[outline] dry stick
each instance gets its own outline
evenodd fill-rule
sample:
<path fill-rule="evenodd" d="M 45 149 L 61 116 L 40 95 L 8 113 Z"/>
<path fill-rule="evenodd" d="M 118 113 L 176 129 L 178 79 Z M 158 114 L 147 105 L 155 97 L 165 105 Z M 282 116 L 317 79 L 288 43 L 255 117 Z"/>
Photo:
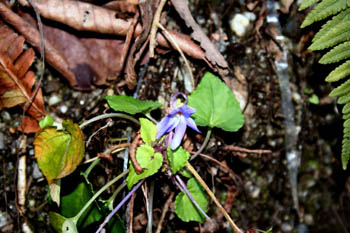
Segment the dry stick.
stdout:
<path fill-rule="evenodd" d="M 200 156 L 212 161 L 217 164 L 218 164 L 220 168 L 225 170 L 230 174 L 233 176 L 231 177 L 235 183 L 236 182 L 238 182 L 233 178 L 238 178 L 236 179 L 240 180 L 239 176 L 232 171 L 232 169 L 231 169 L 225 164 L 219 161 L 212 157 L 205 154 L 199 153 Z M 196 154 L 198 152 L 189 152 L 192 154 Z"/>
<path fill-rule="evenodd" d="M 156 233 L 160 233 L 161 231 L 163 222 L 165 218 L 167 212 L 171 203 L 175 193 L 173 192 L 172 191 L 168 198 L 162 210 L 162 214 L 161 215 L 160 220 L 157 227 Z"/>
<path fill-rule="evenodd" d="M 158 27 L 161 28 L 164 33 L 165 33 L 166 37 L 171 43 L 178 51 L 184 60 L 185 64 L 189 71 L 191 79 L 192 88 L 194 88 L 194 79 L 192 71 L 188 62 L 184 54 L 174 38 L 173 37 L 160 23 L 158 23 Z"/>
<path fill-rule="evenodd" d="M 24 215 L 25 211 L 26 193 L 26 186 L 27 182 L 26 175 L 26 151 L 27 137 L 28 136 L 24 135 L 23 136 L 19 138 L 20 142 L 19 148 L 20 146 L 21 151 L 24 155 L 18 158 L 18 171 L 17 182 L 18 200 L 17 202 L 19 207 L 19 211 L 21 215 Z"/>
<path fill-rule="evenodd" d="M 141 134 L 140 136 L 139 132 L 132 142 L 129 147 L 130 157 L 131 160 L 133 164 L 134 168 L 137 173 L 141 173 L 143 170 L 143 169 L 138 162 L 136 158 L 136 151 L 138 144 L 139 146 L 139 141 L 141 138 Z"/>
<path fill-rule="evenodd" d="M 214 202 L 217 206 L 236 233 L 243 233 L 236 225 L 224 208 L 222 206 L 213 193 L 206 184 L 200 176 L 189 162 L 186 162 L 186 167 L 195 177 L 203 187 L 206 191 L 210 197 Z"/>
<path fill-rule="evenodd" d="M 132 233 L 133 231 L 133 209 L 134 205 L 135 193 L 132 194 L 129 204 L 130 202 L 129 207 L 129 233 Z"/>
<path fill-rule="evenodd" d="M 257 149 L 249 149 L 236 146 L 230 145 L 226 146 L 224 146 L 223 149 L 226 150 L 234 151 L 239 152 L 248 153 L 265 154 L 273 153 L 272 152 L 271 150 Z"/>
<path fill-rule="evenodd" d="M 40 76 L 39 80 L 36 84 L 35 90 L 29 101 L 25 104 L 23 113 L 23 117 L 27 109 L 28 108 L 29 108 L 38 92 L 40 88 L 44 73 L 45 67 L 45 43 L 43 30 L 43 26 L 41 20 L 40 13 L 34 2 L 32 0 L 28 0 L 29 3 L 32 7 L 35 13 L 37 21 L 40 37 L 40 51 L 42 63 L 42 68 L 40 72 Z"/>
<path fill-rule="evenodd" d="M 150 41 L 149 46 L 150 54 L 150 58 L 153 58 L 154 56 L 154 50 L 156 46 L 156 34 L 158 27 L 162 10 L 167 0 L 161 0 L 157 9 L 154 16 L 151 28 L 150 35 Z"/>

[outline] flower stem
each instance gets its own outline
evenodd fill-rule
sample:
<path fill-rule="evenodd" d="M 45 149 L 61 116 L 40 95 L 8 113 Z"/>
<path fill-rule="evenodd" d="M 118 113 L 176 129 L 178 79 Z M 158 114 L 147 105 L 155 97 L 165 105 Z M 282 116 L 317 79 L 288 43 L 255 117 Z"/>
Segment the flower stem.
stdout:
<path fill-rule="evenodd" d="M 199 205 L 195 199 L 193 197 L 187 188 L 187 187 L 180 177 L 177 174 L 176 177 L 178 183 L 180 187 L 180 190 L 185 192 L 186 194 L 192 202 L 197 208 L 205 217 L 206 219 L 210 221 L 211 220 L 210 218 Z"/>
<path fill-rule="evenodd" d="M 225 217 L 226 219 L 229 223 L 236 233 L 242 233 L 242 232 L 236 225 L 229 215 L 216 198 L 212 191 L 209 188 L 204 181 L 200 176 L 189 162 L 186 162 L 186 167 L 195 177 L 204 188 L 210 197 L 214 202 Z"/>
<path fill-rule="evenodd" d="M 109 187 L 123 177 L 128 174 L 129 170 L 126 170 L 110 181 L 105 185 L 97 192 L 94 195 L 84 206 L 80 211 L 75 217 L 73 217 L 74 220 L 72 221 L 78 222 L 79 219 L 84 212 L 97 197 Z"/>
<path fill-rule="evenodd" d="M 113 117 L 117 117 L 126 119 L 131 121 L 137 124 L 138 125 L 140 125 L 139 121 L 133 117 L 127 114 L 119 113 L 107 113 L 105 114 L 99 115 L 90 119 L 86 121 L 81 124 L 80 123 L 80 128 L 82 129 L 88 125 L 96 121 L 107 118 Z"/>
<path fill-rule="evenodd" d="M 209 128 L 206 135 L 205 139 L 199 150 L 192 156 L 190 160 L 192 161 L 194 159 L 204 150 L 208 143 L 212 132 L 212 128 Z"/>
<path fill-rule="evenodd" d="M 103 228 L 109 221 L 113 216 L 125 203 L 131 196 L 141 185 L 143 183 L 144 179 L 137 184 L 133 187 L 133 188 L 125 197 L 113 210 L 105 219 L 104 222 L 103 222 L 95 233 L 100 233 Z"/>

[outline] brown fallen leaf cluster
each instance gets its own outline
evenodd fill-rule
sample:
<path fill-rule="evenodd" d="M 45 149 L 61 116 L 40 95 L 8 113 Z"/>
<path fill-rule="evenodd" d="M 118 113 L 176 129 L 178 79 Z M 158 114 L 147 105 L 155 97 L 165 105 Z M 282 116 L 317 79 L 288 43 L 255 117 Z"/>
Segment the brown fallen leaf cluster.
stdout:
<path fill-rule="evenodd" d="M 138 79 L 135 69 L 137 65 L 147 62 L 149 58 L 148 46 L 150 39 L 150 30 L 158 23 L 153 23 L 153 17 L 159 4 L 159 0 L 141 1 L 112 1 L 102 5 L 95 5 L 91 3 L 73 0 L 33 0 L 29 2 L 25 0 L 19 0 L 20 6 L 16 8 L 12 8 L 7 0 L 0 0 L 0 19 L 2 19 L 18 33 L 21 34 L 21 45 L 13 44 L 22 48 L 25 40 L 39 52 L 41 43 L 45 44 L 45 61 L 62 74 L 72 87 L 79 90 L 91 90 L 96 85 L 116 85 L 121 86 L 126 85 L 130 89 L 134 89 Z M 185 1 L 169 1 L 169 7 L 174 7 L 190 29 L 194 30 L 191 37 L 171 30 L 167 30 L 184 53 L 191 57 L 205 61 L 214 70 L 224 77 L 228 72 L 228 66 L 225 60 L 194 20 L 187 6 Z M 43 103 L 40 107 L 37 103 L 42 96 L 38 93 L 27 113 L 38 120 L 42 115 L 32 115 L 32 109 L 40 109 L 40 114 L 45 114 Z M 162 33 L 158 32 L 155 36 L 157 45 L 162 48 L 173 49 L 172 45 Z M 30 101 L 31 96 L 26 94 L 25 90 L 18 83 L 13 84 L 23 96 L 16 101 L 22 103 Z M 42 25 L 44 38 L 40 38 L 40 32 L 37 28 L 38 23 L 34 17 L 35 13 L 39 14 L 44 20 Z M 3 85 L 1 94 L 9 92 L 9 87 Z M 1 49 L 6 53 L 11 48 L 4 44 Z M 34 75 L 31 75 L 31 86 L 35 83 Z M 1 104 L 1 107 L 9 107 L 15 104 Z M 32 58 L 34 58 L 34 53 L 31 49 Z M 164 16 L 160 22 L 165 22 Z"/>
<path fill-rule="evenodd" d="M 28 49 L 24 51 L 23 47 L 25 40 L 22 36 L 20 36 L 7 26 L 0 20 L 0 108 L 8 108 L 20 105 L 27 113 L 23 119 L 22 126 L 22 130 L 27 133 L 38 131 L 39 127 L 36 120 L 40 119 L 45 116 L 46 112 L 45 111 L 41 88 L 36 93 L 35 82 L 35 74 L 31 71 L 29 69 L 34 60 L 34 52 L 32 48 Z"/>

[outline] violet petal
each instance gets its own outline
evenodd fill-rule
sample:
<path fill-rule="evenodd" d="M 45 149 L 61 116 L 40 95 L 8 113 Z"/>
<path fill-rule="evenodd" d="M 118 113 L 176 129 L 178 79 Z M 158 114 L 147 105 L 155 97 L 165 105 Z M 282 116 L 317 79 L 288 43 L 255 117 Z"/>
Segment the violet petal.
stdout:
<path fill-rule="evenodd" d="M 191 115 L 197 111 L 195 109 L 190 107 L 186 105 L 184 105 L 180 107 L 180 109 L 181 113 L 186 117 L 184 118 L 189 118 L 190 116 Z"/>
<path fill-rule="evenodd" d="M 172 130 L 177 126 L 179 119 L 178 119 L 171 117 L 169 115 L 165 117 L 157 124 L 157 130 L 156 139 L 158 139 L 164 135 L 166 133 L 167 133 Z"/>
<path fill-rule="evenodd" d="M 184 116 L 179 116 L 180 120 L 178 124 L 175 129 L 175 134 L 173 138 L 172 139 L 171 145 L 171 149 L 174 150 L 179 146 L 184 136 L 186 129 L 187 125 L 186 124 L 186 120 Z"/>
<path fill-rule="evenodd" d="M 199 129 L 197 127 L 193 119 L 191 118 L 187 118 L 186 120 L 187 126 L 188 126 L 194 130 L 199 133 L 201 133 Z"/>

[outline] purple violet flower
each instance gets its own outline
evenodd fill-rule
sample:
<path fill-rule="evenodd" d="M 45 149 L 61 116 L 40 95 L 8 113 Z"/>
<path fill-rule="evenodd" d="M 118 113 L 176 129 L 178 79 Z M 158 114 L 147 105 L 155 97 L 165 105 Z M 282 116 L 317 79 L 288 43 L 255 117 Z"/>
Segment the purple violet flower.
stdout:
<path fill-rule="evenodd" d="M 184 136 L 187 126 L 200 133 L 193 119 L 189 117 L 197 110 L 186 105 L 187 103 L 187 98 L 185 94 L 181 92 L 178 92 L 172 96 L 171 101 L 170 109 L 170 113 L 161 120 L 157 125 L 157 132 L 156 139 L 158 139 L 163 136 L 163 135 L 172 131 L 175 129 L 175 134 L 171 133 L 169 136 L 169 141 L 171 145 L 171 149 L 174 150 L 179 146 Z M 185 101 L 181 106 L 177 106 L 177 98 L 180 94 L 184 97 Z"/>

